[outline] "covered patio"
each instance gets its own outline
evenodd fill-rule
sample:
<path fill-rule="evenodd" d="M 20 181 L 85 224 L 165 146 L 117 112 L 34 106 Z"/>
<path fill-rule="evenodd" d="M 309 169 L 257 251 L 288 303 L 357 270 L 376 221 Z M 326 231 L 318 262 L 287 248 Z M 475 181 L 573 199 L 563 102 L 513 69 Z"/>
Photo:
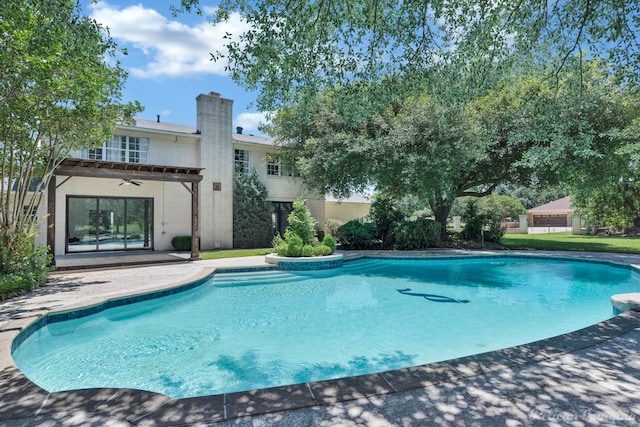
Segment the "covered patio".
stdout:
<path fill-rule="evenodd" d="M 191 194 L 191 251 L 189 259 L 199 259 L 199 183 L 203 178 L 201 174 L 202 168 L 168 166 L 82 159 L 71 158 L 64 160 L 57 169 L 48 186 L 47 219 L 47 243 L 51 254 L 55 257 L 56 252 L 56 216 L 57 190 L 73 177 L 96 178 L 122 180 L 122 183 L 139 185 L 139 182 L 148 181 L 178 182 Z M 106 265 L 105 260 L 111 259 L 110 265 L 124 265 L 124 258 L 132 257 L 131 261 L 135 261 L 136 252 L 147 252 L 144 256 L 159 259 L 167 255 L 153 257 L 149 251 L 126 250 L 126 254 L 116 251 L 97 252 L 97 248 L 90 259 L 97 261 L 102 260 L 98 265 Z M 82 259 L 81 254 L 70 255 L 65 245 L 65 257 L 60 257 L 62 264 L 69 264 L 75 259 Z M 60 267 L 65 268 L 55 258 L 53 263 Z M 68 219 L 69 211 L 65 220 L 68 226 Z M 98 231 L 96 230 L 96 242 L 98 239 Z M 64 240 L 68 244 L 68 235 Z M 170 257 L 165 260 L 171 260 L 176 257 Z M 100 252 L 101 256 L 94 256 Z M 147 234 L 144 241 L 148 240 Z"/>

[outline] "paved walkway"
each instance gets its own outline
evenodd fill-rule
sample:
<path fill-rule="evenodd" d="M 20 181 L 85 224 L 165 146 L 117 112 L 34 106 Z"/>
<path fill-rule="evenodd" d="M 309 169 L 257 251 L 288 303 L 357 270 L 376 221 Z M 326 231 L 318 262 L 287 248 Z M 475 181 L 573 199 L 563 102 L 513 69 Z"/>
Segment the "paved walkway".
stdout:
<path fill-rule="evenodd" d="M 634 426 L 640 424 L 640 313 L 630 312 L 581 331 L 515 348 L 418 367 L 359 377 L 248 392 L 188 399 L 175 399 L 149 392 L 120 389 L 103 389 L 48 393 L 27 380 L 15 367 L 10 355 L 11 342 L 18 332 L 42 313 L 93 304 L 111 298 L 170 287 L 205 276 L 217 268 L 267 267 L 262 256 L 233 259 L 61 273 L 53 274 L 48 285 L 29 295 L 0 303 L 0 426 L 165 425 L 268 426 L 355 425 L 384 426 L 442 425 L 475 426 L 499 425 Z M 610 254 L 552 253 L 556 255 L 604 259 L 640 265 L 640 257 Z M 429 251 L 415 254 L 438 255 L 469 252 L 455 251 Z"/>

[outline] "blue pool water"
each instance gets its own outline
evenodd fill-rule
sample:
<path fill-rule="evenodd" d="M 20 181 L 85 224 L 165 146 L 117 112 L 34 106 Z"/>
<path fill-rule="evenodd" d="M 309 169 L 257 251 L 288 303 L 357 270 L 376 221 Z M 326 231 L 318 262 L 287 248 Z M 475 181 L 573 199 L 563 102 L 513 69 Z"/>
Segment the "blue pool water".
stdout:
<path fill-rule="evenodd" d="M 12 353 L 17 366 L 33 381 L 48 391 L 98 387 L 123 387 L 151 390 L 177 398 L 222 393 L 370 373 L 428 363 L 518 345 L 579 329 L 612 317 L 610 298 L 613 294 L 640 291 L 640 275 L 629 269 L 593 263 L 554 260 L 503 258 L 443 260 L 365 260 L 346 263 L 343 268 L 313 272 L 265 272 L 217 274 L 201 286 L 169 296 L 108 309 L 85 317 L 48 324 L 30 334 Z"/>

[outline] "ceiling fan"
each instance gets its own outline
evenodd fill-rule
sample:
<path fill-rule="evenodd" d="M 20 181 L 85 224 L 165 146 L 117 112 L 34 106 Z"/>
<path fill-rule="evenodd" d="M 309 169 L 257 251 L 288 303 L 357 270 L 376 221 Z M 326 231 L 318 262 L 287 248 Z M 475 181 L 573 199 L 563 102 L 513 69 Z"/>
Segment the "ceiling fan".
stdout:
<path fill-rule="evenodd" d="M 119 186 L 125 185 L 129 185 L 131 184 L 136 186 L 140 186 L 142 183 L 142 182 L 129 179 L 124 179 L 123 177 L 121 184 L 120 182 Z"/>

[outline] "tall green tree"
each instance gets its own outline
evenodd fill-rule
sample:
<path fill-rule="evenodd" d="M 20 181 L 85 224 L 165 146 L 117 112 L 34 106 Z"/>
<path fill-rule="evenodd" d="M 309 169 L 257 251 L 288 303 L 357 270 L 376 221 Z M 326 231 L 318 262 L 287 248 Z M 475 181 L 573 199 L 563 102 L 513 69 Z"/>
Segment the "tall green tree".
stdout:
<path fill-rule="evenodd" d="M 544 0 L 428 0 L 346 0 L 342 1 L 308 0 L 221 0 L 211 17 L 214 24 L 225 22 L 236 11 L 252 27 L 246 33 L 229 37 L 225 52 L 212 52 L 213 58 L 226 60 L 232 77 L 241 84 L 260 91 L 258 105 L 265 111 L 275 111 L 302 93 L 313 94 L 341 85 L 349 86 L 354 82 L 378 83 L 388 76 L 409 73 L 456 58 L 465 62 L 469 73 L 486 75 L 483 61 L 504 58 L 514 52 L 554 52 L 550 75 L 558 73 L 572 56 L 586 52 L 609 59 L 619 72 L 634 78 L 640 68 L 640 41 L 636 35 L 640 27 L 640 5 L 638 0 L 571 0 L 551 2 Z M 200 0 L 181 0 L 178 10 L 203 12 Z M 482 52 L 483 60 L 479 64 L 477 52 Z"/>
<path fill-rule="evenodd" d="M 572 205 L 594 225 L 609 225 L 624 231 L 632 226 L 637 234 L 640 227 L 640 91 L 636 88 L 623 86 L 621 89 L 612 79 L 601 79 L 599 90 L 586 99 L 580 114 L 590 118 L 589 122 L 591 126 L 585 131 L 591 135 L 592 143 L 580 160 L 575 162 L 567 172 L 566 185 L 572 197 Z"/>
<path fill-rule="evenodd" d="M 268 199 L 268 192 L 265 186 L 260 180 L 255 170 L 250 173 L 244 173 L 236 172 L 234 184 L 233 211 L 233 242 L 234 248 L 261 248 L 270 247 L 275 234 L 272 218 L 273 206 Z"/>
<path fill-rule="evenodd" d="M 251 27 L 245 34 L 230 36 L 225 52 L 213 52 L 213 60 L 226 59 L 232 78 L 246 87 L 259 90 L 258 106 L 266 111 L 281 111 L 275 128 L 284 123 L 298 128 L 279 133 L 294 141 L 295 149 L 301 170 L 319 172 L 318 176 L 305 175 L 312 185 L 342 193 L 374 184 L 391 193 L 398 192 L 425 198 L 441 222 L 457 195 L 484 195 L 503 182 L 526 184 L 527 179 L 541 185 L 586 172 L 582 165 L 593 152 L 595 122 L 581 112 L 589 110 L 589 101 L 581 95 L 590 88 L 585 83 L 587 58 L 605 58 L 611 66 L 606 72 L 616 75 L 619 84 L 635 86 L 640 75 L 640 5 L 638 0 L 495 1 L 441 0 L 422 1 L 360 0 L 333 1 L 269 0 L 222 0 L 212 16 L 213 24 L 224 22 L 237 11 Z M 200 10 L 200 0 L 181 0 L 181 10 Z M 327 137 L 329 126 L 337 135 Z"/>
<path fill-rule="evenodd" d="M 293 233 L 301 239 L 303 245 L 314 245 L 318 244 L 316 236 L 315 226 L 317 222 L 311 215 L 309 208 L 307 207 L 304 199 L 299 198 L 294 201 L 292 210 L 288 217 L 289 224 L 286 231 Z M 285 233 L 285 239 L 287 236 Z"/>
<path fill-rule="evenodd" d="M 22 250 L 33 251 L 33 246 L 24 243 L 33 238 L 37 209 L 54 170 L 71 151 L 83 146 L 95 146 L 111 138 L 114 126 L 131 118 L 140 108 L 138 104 L 124 104 L 119 101 L 126 74 L 115 59 L 117 48 L 105 29 L 96 22 L 83 15 L 78 4 L 73 0 L 25 0 L 3 2 L 0 6 L 0 122 L 0 174 L 3 184 L 0 189 L 0 272 L 4 273 L 11 269 L 13 259 L 28 255 Z"/>

